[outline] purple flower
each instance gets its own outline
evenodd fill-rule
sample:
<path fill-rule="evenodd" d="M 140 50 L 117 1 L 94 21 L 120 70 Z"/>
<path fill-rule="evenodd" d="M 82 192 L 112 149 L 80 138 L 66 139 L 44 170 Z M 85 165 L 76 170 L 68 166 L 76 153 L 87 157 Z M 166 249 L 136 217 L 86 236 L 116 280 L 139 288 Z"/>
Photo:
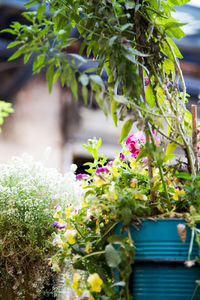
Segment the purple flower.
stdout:
<path fill-rule="evenodd" d="M 119 157 L 121 157 L 119 158 L 123 160 L 124 158 L 125 160 L 125 155 L 122 153 L 121 152 Z"/>
<path fill-rule="evenodd" d="M 111 166 L 113 164 L 113 160 L 112 160 L 108 162 L 107 162 L 106 166 Z"/>
<path fill-rule="evenodd" d="M 62 229 L 68 227 L 64 224 L 62 224 L 56 221 L 54 221 L 53 226 L 59 229 Z"/>
<path fill-rule="evenodd" d="M 56 211 L 60 211 L 61 210 L 61 206 L 58 204 L 57 205 L 56 204 L 54 208 Z"/>
<path fill-rule="evenodd" d="M 83 180 L 81 179 L 85 178 L 89 176 L 86 174 L 82 174 L 80 173 L 76 175 L 76 180 Z"/>
<path fill-rule="evenodd" d="M 180 186 L 176 186 L 175 189 L 181 190 L 182 188 Z"/>
<path fill-rule="evenodd" d="M 102 173 L 109 173 L 109 170 L 105 167 L 100 167 L 96 169 L 96 172 L 97 174 Z"/>

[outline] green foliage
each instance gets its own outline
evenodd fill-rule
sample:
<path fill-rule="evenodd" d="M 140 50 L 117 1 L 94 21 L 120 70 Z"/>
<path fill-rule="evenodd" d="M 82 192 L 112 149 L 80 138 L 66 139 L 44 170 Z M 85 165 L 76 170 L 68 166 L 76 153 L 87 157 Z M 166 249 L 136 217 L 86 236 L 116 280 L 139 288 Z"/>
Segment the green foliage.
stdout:
<path fill-rule="evenodd" d="M 59 204 L 63 207 L 69 203 L 74 203 L 78 201 L 80 188 L 78 183 L 75 180 L 75 176 L 72 171 L 64 176 L 55 170 L 46 168 L 40 163 L 34 162 L 32 157 L 25 155 L 21 158 L 14 157 L 9 164 L 0 164 L 0 170 L 1 174 L 0 181 L 0 255 L 1 259 L 0 264 L 0 287 L 8 287 L 13 291 L 12 299 L 28 299 L 28 297 L 39 297 L 43 284 L 47 282 L 52 275 L 48 268 L 48 258 L 54 253 L 55 248 L 52 244 L 51 234 L 55 231 L 53 224 L 54 206 Z"/>
<path fill-rule="evenodd" d="M 185 35 L 180 27 L 186 23 L 181 23 L 174 19 L 171 14 L 174 10 L 174 6 L 182 5 L 188 2 L 183 0 L 153 1 L 148 0 L 133 2 L 125 0 L 114 1 L 58 0 L 48 0 L 49 15 L 45 8 L 46 0 L 35 1 L 31 0 L 26 7 L 39 3 L 37 11 L 26 11 L 23 16 L 29 21 L 31 25 L 25 25 L 15 22 L 6 31 L 16 35 L 16 41 L 11 43 L 8 47 L 18 46 L 17 50 L 9 59 L 13 60 L 23 54 L 25 63 L 33 53 L 36 53 L 33 66 L 34 73 L 40 72 L 42 68 L 46 67 L 46 77 L 50 92 L 56 80 L 60 77 L 62 86 L 66 85 L 70 87 L 76 101 L 78 96 L 77 89 L 78 89 L 77 80 L 81 83 L 84 102 L 86 105 L 88 96 L 87 90 L 89 86 L 93 91 L 100 106 L 106 115 L 110 108 L 115 126 L 122 120 L 126 121 L 120 141 L 127 136 L 135 119 L 146 130 L 157 130 L 166 138 L 184 148 L 188 162 L 188 169 L 191 173 L 195 174 L 194 163 L 195 159 L 191 144 L 191 129 L 185 118 L 178 118 L 177 114 L 185 115 L 187 110 L 185 106 L 186 94 L 183 77 L 177 59 L 182 57 L 181 53 L 171 38 L 180 38 Z M 70 54 L 67 48 L 77 41 L 70 36 L 70 29 L 76 26 L 83 41 L 81 45 L 79 54 Z M 86 70 L 85 74 L 80 74 L 77 69 L 87 60 L 81 56 L 85 52 L 88 59 L 94 58 L 98 63 L 96 70 L 96 75 L 90 75 L 91 70 Z M 170 129 L 168 137 L 162 130 L 161 121 L 156 123 L 154 108 L 160 121 L 163 117 Z M 178 85 L 173 83 L 175 77 L 180 77 L 183 89 L 183 93 L 179 91 Z M 104 68 L 106 69 L 108 76 L 107 87 L 101 78 L 101 74 Z M 148 76 L 149 84 L 144 91 L 143 77 Z M 137 116 L 127 121 L 128 113 Z"/>
<path fill-rule="evenodd" d="M 13 109 L 11 105 L 12 104 L 7 102 L 1 101 L 0 102 L 0 126 L 3 125 L 4 121 L 4 117 L 5 119 L 9 114 L 13 113 Z M 0 133 L 1 131 L 1 126 L 0 128 Z"/>

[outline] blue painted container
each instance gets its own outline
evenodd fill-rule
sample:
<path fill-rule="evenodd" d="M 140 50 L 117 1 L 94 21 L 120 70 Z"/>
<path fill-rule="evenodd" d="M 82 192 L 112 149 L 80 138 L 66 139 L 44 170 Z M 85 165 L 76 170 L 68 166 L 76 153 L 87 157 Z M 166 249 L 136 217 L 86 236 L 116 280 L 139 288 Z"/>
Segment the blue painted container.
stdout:
<path fill-rule="evenodd" d="M 157 219 L 154 221 L 144 219 L 137 229 L 131 225 L 130 226 L 131 233 L 136 249 L 135 263 L 133 266 L 133 273 L 130 280 L 130 288 L 133 294 L 133 300 L 190 300 L 196 286 L 195 280 L 200 280 L 200 267 L 196 266 L 196 265 L 190 268 L 184 267 L 184 262 L 188 257 L 188 253 L 191 236 L 191 229 L 186 225 L 186 240 L 183 244 L 178 234 L 177 227 L 178 224 L 185 224 L 185 219 Z M 195 241 L 193 248 L 191 259 L 194 259 L 198 254 L 198 247 Z M 195 298 L 192 300 L 200 300 L 200 289 L 198 289 Z M 120 235 L 121 224 L 117 225 L 115 233 Z M 127 235 L 125 230 L 123 234 Z"/>

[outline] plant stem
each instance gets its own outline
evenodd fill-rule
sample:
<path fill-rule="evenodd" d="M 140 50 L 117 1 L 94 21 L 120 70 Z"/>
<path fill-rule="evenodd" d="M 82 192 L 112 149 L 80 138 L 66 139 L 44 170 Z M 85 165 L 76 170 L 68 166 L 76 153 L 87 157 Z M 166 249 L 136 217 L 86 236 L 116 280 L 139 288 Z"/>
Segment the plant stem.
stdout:
<path fill-rule="evenodd" d="M 195 163 L 196 173 L 198 173 L 198 159 L 197 142 L 197 107 L 196 105 L 192 105 L 192 138 L 193 150 L 195 158 Z"/>
<path fill-rule="evenodd" d="M 164 177 L 164 174 L 162 168 L 159 163 L 157 163 L 159 170 L 160 176 L 164 190 L 167 202 L 168 208 L 169 209 L 171 209 L 171 203 L 167 189 Z M 149 129 L 149 133 L 150 133 L 153 145 L 156 150 L 156 148 L 155 141 L 153 136 L 149 123 L 148 125 Z"/>

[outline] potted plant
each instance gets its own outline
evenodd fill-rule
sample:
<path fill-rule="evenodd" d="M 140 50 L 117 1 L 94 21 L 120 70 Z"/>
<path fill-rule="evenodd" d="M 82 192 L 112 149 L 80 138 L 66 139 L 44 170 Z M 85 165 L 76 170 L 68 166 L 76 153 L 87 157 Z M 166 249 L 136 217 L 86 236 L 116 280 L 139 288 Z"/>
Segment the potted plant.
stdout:
<path fill-rule="evenodd" d="M 72 170 L 64 175 L 62 175 L 54 169 L 45 168 L 42 163 L 36 162 L 28 154 L 21 157 L 13 157 L 9 164 L 0 164 L 1 175 L 0 182 L 0 212 L 0 299 L 44 299 L 54 295 L 52 288 L 56 288 L 56 282 L 57 278 L 56 274 L 52 272 L 49 266 L 49 259 L 55 252 L 55 245 L 52 244 L 51 234 L 57 229 L 53 225 L 54 206 L 56 205 L 64 208 L 68 203 L 75 203 L 78 199 L 80 190 L 79 185 L 75 180 L 75 176 Z"/>
<path fill-rule="evenodd" d="M 146 217 L 156 219 L 169 217 L 169 224 L 174 217 L 180 218 L 178 227 L 181 243 L 189 242 L 189 265 L 197 252 L 192 253 L 194 237 L 199 241 L 199 231 L 196 225 L 199 220 L 199 188 L 196 111 L 194 105 L 192 115 L 186 108 L 187 96 L 184 80 L 178 59 L 183 58 L 172 38 L 181 38 L 184 34 L 181 28 L 183 24 L 174 19 L 170 14 L 174 10 L 173 5 L 181 5 L 190 1 L 182 0 L 152 1 L 148 0 L 128 1 L 124 0 L 114 1 L 105 0 L 101 1 L 91 0 L 62 1 L 52 0 L 47 2 L 51 15 L 46 16 L 45 1 L 30 0 L 27 7 L 40 2 L 37 12 L 30 11 L 23 14 L 31 23 L 30 27 L 16 22 L 7 31 L 16 35 L 16 41 L 9 46 L 18 46 L 17 51 L 11 56 L 10 61 L 23 54 L 26 63 L 33 52 L 37 52 L 33 66 L 35 74 L 47 65 L 46 76 L 50 92 L 54 83 L 60 76 L 62 86 L 66 84 L 71 87 L 74 97 L 77 98 L 77 89 L 76 72 L 82 87 L 83 98 L 87 103 L 87 90 L 88 86 L 95 94 L 96 100 L 105 112 L 110 109 L 115 125 L 124 119 L 120 142 L 126 141 L 129 151 L 134 157 L 128 162 L 124 162 L 124 151 L 110 167 L 106 166 L 106 158 L 98 155 L 99 141 L 90 141 L 86 147 L 94 157 L 94 163 L 89 165 L 89 177 L 85 177 L 83 186 L 86 190 L 81 209 L 77 212 L 69 207 L 63 218 L 62 211 L 57 212 L 57 217 L 65 222 L 55 239 L 61 250 L 60 259 L 70 268 L 84 270 L 74 274 L 73 287 L 79 296 L 91 299 L 130 299 L 130 291 L 128 285 L 135 250 L 137 258 L 137 241 L 135 247 L 133 241 L 136 234 L 128 225 L 132 223 L 137 226 L 138 219 Z M 83 40 L 79 54 L 66 54 L 68 47 L 77 40 L 70 35 L 71 26 L 76 26 Z M 79 74 L 79 66 L 87 62 L 81 55 L 84 50 L 89 60 L 97 59 L 98 65 L 95 76 L 90 70 Z M 115 236 L 111 231 L 122 220 L 122 227 L 128 236 Z M 188 236 L 183 219 L 187 220 L 192 229 L 191 242 L 188 241 Z M 143 134 L 128 136 L 134 124 Z M 180 159 L 175 159 L 173 153 L 178 146 L 182 150 Z M 105 67 L 108 78 L 106 85 L 100 77 Z M 134 294 L 136 299 L 156 299 L 150 296 Z M 55 269 L 59 263 L 55 256 L 52 261 Z M 194 276 L 193 282 L 198 278 L 199 269 L 195 269 L 198 276 Z M 155 140 L 158 135 L 163 139 L 159 142 Z M 187 260 L 185 254 L 181 260 Z M 189 297 L 186 291 L 184 297 Z"/>

